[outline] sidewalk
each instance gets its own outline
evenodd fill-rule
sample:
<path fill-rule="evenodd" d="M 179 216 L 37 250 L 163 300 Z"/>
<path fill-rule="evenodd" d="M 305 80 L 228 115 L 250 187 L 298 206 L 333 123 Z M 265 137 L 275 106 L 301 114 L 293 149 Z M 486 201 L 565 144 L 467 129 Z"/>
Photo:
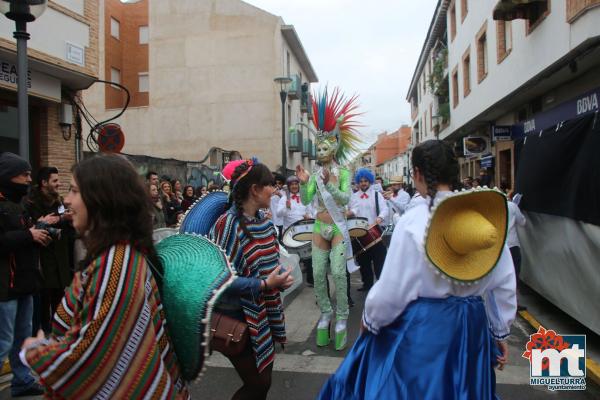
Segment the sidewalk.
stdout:
<path fill-rule="evenodd" d="M 524 283 L 520 283 L 519 292 L 519 303 L 528 309 L 518 313 L 532 325 L 532 331 L 537 330 L 540 324 L 546 329 L 551 329 L 560 334 L 586 334 L 586 354 L 587 378 L 600 385 L 600 336 L 590 330 L 548 301 Z"/>

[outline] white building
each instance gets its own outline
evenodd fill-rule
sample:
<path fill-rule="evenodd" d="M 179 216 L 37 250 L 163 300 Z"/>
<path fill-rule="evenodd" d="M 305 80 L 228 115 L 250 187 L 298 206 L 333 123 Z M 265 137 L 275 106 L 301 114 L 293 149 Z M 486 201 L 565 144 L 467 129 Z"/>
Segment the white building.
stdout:
<path fill-rule="evenodd" d="M 313 142 L 304 129 L 304 143 L 290 143 L 289 128 L 295 127 L 297 122 L 307 122 L 307 117 L 301 113 L 299 95 L 302 82 L 317 82 L 316 73 L 293 26 L 287 24 L 279 17 L 239 0 L 184 1 L 180 0 L 143 1 L 136 4 L 115 4 L 115 0 L 100 0 L 100 20 L 118 20 L 121 12 L 124 20 L 132 18 L 133 10 L 147 5 L 146 20 L 143 21 L 143 8 L 135 15 L 141 25 L 147 26 L 147 68 L 143 75 L 148 84 L 144 89 L 145 104 L 129 108 L 117 121 L 125 133 L 125 153 L 193 161 L 202 159 L 214 148 L 239 151 L 243 157 L 256 156 L 274 170 L 282 165 L 282 108 L 279 85 L 274 82 L 274 77 L 289 76 L 295 80 L 285 105 L 285 125 L 288 169 L 293 169 L 298 163 L 310 168 L 314 159 Z M 106 31 L 112 26 L 107 23 L 100 26 L 100 47 L 101 79 L 106 79 L 108 71 L 118 71 L 125 81 L 128 69 L 135 69 L 145 60 L 135 60 L 125 48 L 120 48 L 123 72 L 114 63 L 112 44 L 122 41 L 126 33 L 122 27 L 118 41 Z M 114 105 L 114 88 L 95 86 L 84 95 L 88 107 L 99 120 L 115 115 L 118 111 Z M 127 86 L 138 95 L 138 77 L 138 73 Z M 137 41 L 138 31 L 130 32 Z"/>

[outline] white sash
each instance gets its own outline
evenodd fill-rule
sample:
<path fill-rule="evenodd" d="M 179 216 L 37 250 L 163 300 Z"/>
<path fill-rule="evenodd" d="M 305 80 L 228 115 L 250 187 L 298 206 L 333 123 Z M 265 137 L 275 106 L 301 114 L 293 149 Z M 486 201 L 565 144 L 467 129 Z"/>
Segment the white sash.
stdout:
<path fill-rule="evenodd" d="M 333 197 L 326 188 L 321 176 L 322 168 L 320 168 L 316 173 L 316 183 L 326 208 L 333 220 L 342 233 L 345 245 L 346 245 L 346 251 L 347 271 L 351 273 L 359 269 L 359 266 L 355 265 L 349 233 L 344 215 L 339 208 Z"/>

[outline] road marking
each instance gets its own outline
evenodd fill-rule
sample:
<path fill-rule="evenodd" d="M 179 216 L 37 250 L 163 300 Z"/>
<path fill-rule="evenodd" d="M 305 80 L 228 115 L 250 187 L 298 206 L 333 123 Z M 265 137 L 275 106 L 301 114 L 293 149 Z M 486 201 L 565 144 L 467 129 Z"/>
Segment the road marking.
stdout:
<path fill-rule="evenodd" d="M 322 374 L 333 374 L 337 369 L 343 360 L 343 358 L 339 357 L 317 356 L 306 356 L 294 354 L 276 354 L 273 371 L 286 372 L 313 373 Z M 214 353 L 206 362 L 207 367 L 233 368 L 228 359 L 219 353 Z"/>

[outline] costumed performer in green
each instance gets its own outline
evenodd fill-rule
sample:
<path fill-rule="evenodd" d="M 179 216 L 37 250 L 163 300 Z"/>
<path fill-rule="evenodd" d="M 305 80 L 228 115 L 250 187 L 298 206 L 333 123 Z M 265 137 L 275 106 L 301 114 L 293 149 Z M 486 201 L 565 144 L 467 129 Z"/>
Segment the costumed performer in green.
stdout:
<path fill-rule="evenodd" d="M 355 96 L 348 99 L 337 88 L 328 96 L 327 88 L 313 100 L 313 123 L 317 130 L 315 134 L 318 166 L 312 175 L 308 174 L 302 166 L 296 166 L 296 174 L 301 182 L 301 197 L 303 204 L 308 205 L 317 194 L 317 213 L 312 236 L 312 257 L 315 293 L 321 313 L 317 328 L 317 346 L 327 346 L 330 339 L 330 328 L 333 312 L 328 293 L 326 272 L 329 263 L 335 286 L 336 310 L 335 341 L 335 350 L 343 350 L 347 342 L 347 321 L 349 313 L 347 291 L 347 271 L 351 273 L 359 268 L 354 261 L 344 210 L 349 201 L 351 193 L 351 172 L 342 166 L 354 153 L 359 142 L 355 121 L 357 105 Z"/>

